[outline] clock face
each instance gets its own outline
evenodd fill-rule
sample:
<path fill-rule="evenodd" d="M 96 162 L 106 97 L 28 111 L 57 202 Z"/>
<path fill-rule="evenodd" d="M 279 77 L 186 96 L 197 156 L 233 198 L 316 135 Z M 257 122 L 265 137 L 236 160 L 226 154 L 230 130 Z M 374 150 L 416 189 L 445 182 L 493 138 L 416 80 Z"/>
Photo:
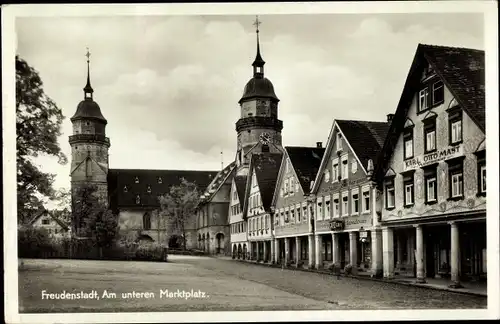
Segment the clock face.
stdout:
<path fill-rule="evenodd" d="M 268 144 L 270 142 L 271 138 L 271 137 L 268 133 L 264 132 L 259 136 L 260 143 L 261 142 L 263 144 Z"/>

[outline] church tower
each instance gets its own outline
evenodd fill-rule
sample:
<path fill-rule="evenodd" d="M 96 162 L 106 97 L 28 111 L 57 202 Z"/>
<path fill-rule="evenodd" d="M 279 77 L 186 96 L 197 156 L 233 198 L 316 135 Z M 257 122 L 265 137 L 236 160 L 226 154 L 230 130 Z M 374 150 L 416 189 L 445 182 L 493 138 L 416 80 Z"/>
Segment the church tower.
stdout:
<path fill-rule="evenodd" d="M 99 106 L 93 99 L 93 91 L 90 81 L 90 54 L 87 49 L 87 85 L 83 88 L 84 94 L 84 99 L 78 104 L 76 112 L 71 120 L 73 127 L 73 133 L 69 138 L 69 142 L 71 146 L 71 170 L 70 175 L 71 179 L 72 205 L 75 209 L 75 204 L 79 202 L 77 195 L 78 189 L 86 185 L 91 184 L 95 185 L 97 189 L 96 195 L 103 206 L 108 207 L 108 189 L 107 178 L 109 166 L 108 153 L 110 142 L 105 132 L 107 121 L 102 114 Z M 73 232 L 80 227 L 82 221 L 73 219 Z"/>
<path fill-rule="evenodd" d="M 236 122 L 237 140 L 237 152 L 236 156 L 237 172 L 238 175 L 244 175 L 248 173 L 248 167 L 252 154 L 264 152 L 282 153 L 282 140 L 281 131 L 283 127 L 282 121 L 278 119 L 278 104 L 279 100 L 274 91 L 274 87 L 270 80 L 264 77 L 264 68 L 265 62 L 262 57 L 260 52 L 259 29 L 260 23 L 257 16 L 255 23 L 257 40 L 257 52 L 256 57 L 253 63 L 253 76 L 247 83 L 244 89 L 243 96 L 239 101 L 241 113 L 240 119 Z"/>

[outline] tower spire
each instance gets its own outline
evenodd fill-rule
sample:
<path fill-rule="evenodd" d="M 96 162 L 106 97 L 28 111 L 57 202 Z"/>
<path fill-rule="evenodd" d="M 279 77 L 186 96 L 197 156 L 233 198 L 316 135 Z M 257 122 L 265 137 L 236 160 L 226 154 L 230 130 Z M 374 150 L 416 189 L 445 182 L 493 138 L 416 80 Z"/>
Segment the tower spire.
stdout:
<path fill-rule="evenodd" d="M 263 77 L 264 71 L 263 67 L 264 67 L 265 62 L 262 58 L 260 51 L 260 50 L 259 27 L 261 23 L 259 20 L 258 16 L 256 16 L 256 19 L 253 24 L 256 28 L 257 48 L 257 52 L 256 57 L 252 65 L 253 65 L 254 71 L 254 77 Z"/>
<path fill-rule="evenodd" d="M 87 58 L 87 83 L 83 90 L 84 90 L 84 95 L 85 99 L 92 99 L 93 94 L 93 90 L 90 83 L 90 58 L 91 54 L 88 47 L 87 46 L 87 51 L 85 55 Z"/>

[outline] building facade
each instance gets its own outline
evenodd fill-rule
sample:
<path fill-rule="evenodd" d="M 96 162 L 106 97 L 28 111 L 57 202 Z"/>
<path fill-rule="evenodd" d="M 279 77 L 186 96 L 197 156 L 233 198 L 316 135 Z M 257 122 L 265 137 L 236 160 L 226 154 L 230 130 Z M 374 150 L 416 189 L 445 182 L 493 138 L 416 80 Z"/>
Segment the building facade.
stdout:
<path fill-rule="evenodd" d="M 243 218 L 243 209 L 246 186 L 247 176 L 235 176 L 232 180 L 230 199 L 229 215 L 230 233 L 231 251 L 233 259 L 246 259 L 248 250 L 247 227 L 247 223 Z"/>
<path fill-rule="evenodd" d="M 486 174 L 485 151 L 484 84 L 484 52 L 476 50 L 425 45 L 419 44 L 402 95 L 391 125 L 375 175 L 383 192 L 384 202 L 380 211 L 383 230 L 383 255 L 384 277 L 391 278 L 397 275 L 415 276 L 418 282 L 425 282 L 426 278 L 444 277 L 451 278 L 451 286 L 460 287 L 460 280 L 486 278 Z"/>
<path fill-rule="evenodd" d="M 325 150 L 319 141 L 316 147 L 286 147 L 279 173 L 273 199 L 274 217 L 275 257 L 273 261 L 277 263 L 292 264 L 298 267 L 302 266 L 310 268 L 314 267 L 314 232 L 308 200 L 312 183 L 319 168 Z"/>
<path fill-rule="evenodd" d="M 378 227 L 375 206 L 377 199 L 376 187 L 370 179 L 374 167 L 373 163 L 383 144 L 389 126 L 387 122 L 336 120 L 331 130 L 325 154 L 312 189 L 314 196 L 316 256 L 315 267 L 320 268 L 331 263 L 342 269 L 351 264 L 353 273 L 360 271 L 371 271 L 373 275 L 379 275 L 381 271 L 381 233 Z"/>

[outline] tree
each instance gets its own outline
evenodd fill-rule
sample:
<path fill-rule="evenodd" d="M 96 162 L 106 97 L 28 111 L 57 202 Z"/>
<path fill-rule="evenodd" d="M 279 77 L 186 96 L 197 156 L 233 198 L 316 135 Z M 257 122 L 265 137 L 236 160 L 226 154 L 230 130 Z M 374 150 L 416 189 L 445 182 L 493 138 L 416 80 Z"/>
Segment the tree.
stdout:
<path fill-rule="evenodd" d="M 51 211 L 56 217 L 62 221 L 67 224 L 71 224 L 71 194 L 70 190 L 66 189 L 61 189 L 55 192 L 54 200 L 58 203 L 56 203 L 56 208 L 52 209 Z"/>
<path fill-rule="evenodd" d="M 199 202 L 199 195 L 196 185 L 182 178 L 180 184 L 175 186 L 175 185 L 171 187 L 169 192 L 159 198 L 161 207 L 159 217 L 166 217 L 168 220 L 170 231 L 171 233 L 176 232 L 180 233 L 182 237 L 182 246 L 185 251 L 186 247 L 186 223 L 191 219 L 195 212 L 195 209 Z"/>
<path fill-rule="evenodd" d="M 99 247 L 100 251 L 100 255 L 102 259 L 102 249 L 111 247 L 117 238 L 118 226 L 117 220 L 117 216 L 113 214 L 111 210 L 108 209 L 104 210 L 98 210 L 96 213 L 92 214 L 87 223 L 89 229 L 90 235 L 95 245 Z"/>
<path fill-rule="evenodd" d="M 105 210 L 104 206 L 100 203 L 96 194 L 97 190 L 97 186 L 90 184 L 84 184 L 86 185 L 79 186 L 74 189 L 74 199 L 72 207 L 72 229 L 73 233 L 79 236 L 88 237 L 92 237 L 92 225 L 97 214 Z"/>
<path fill-rule="evenodd" d="M 43 84 L 38 72 L 25 61 L 16 55 L 16 135 L 17 153 L 16 157 L 17 167 L 18 215 L 18 223 L 23 223 L 30 218 L 31 214 L 43 207 L 43 198 L 53 198 L 54 194 L 53 183 L 54 175 L 42 172 L 31 160 L 42 154 L 58 157 L 60 165 L 67 163 L 67 158 L 62 152 L 57 139 L 61 134 L 61 126 L 64 116 L 53 100 L 46 95 L 43 89 Z"/>

